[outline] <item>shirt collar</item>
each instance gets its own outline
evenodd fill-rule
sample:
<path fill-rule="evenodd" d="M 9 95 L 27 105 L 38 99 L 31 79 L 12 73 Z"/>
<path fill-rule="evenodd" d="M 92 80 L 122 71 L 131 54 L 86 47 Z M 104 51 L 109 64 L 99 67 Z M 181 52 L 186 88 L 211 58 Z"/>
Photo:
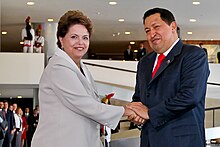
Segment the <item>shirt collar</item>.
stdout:
<path fill-rule="evenodd" d="M 177 39 L 166 52 L 163 53 L 163 55 L 167 56 L 171 50 L 179 40 L 179 38 L 177 38 Z M 159 56 L 159 54 L 156 55 Z"/>

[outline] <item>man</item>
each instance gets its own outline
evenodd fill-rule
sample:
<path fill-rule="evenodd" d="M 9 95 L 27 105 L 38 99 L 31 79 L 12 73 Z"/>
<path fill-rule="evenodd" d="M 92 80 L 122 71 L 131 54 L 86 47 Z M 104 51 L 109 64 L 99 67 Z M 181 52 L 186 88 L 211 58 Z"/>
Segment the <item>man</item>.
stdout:
<path fill-rule="evenodd" d="M 0 112 L 0 147 L 2 147 L 4 140 L 5 134 L 7 130 L 8 126 L 7 128 L 6 114 L 3 110 L 3 107 L 2 110 Z M 4 102 L 0 102 L 0 104 L 2 103 Z"/>
<path fill-rule="evenodd" d="M 16 112 L 17 106 L 18 108 L 17 103 L 13 103 L 12 107 L 13 105 L 13 110 L 12 111 L 14 115 Z"/>
<path fill-rule="evenodd" d="M 22 29 L 22 34 L 21 32 L 22 39 L 24 43 L 23 50 L 24 53 L 33 53 L 33 49 L 34 41 L 35 33 L 33 28 L 31 27 L 30 16 L 28 16 L 25 21 L 26 25 L 26 27 Z"/>
<path fill-rule="evenodd" d="M 8 124 L 8 128 L 6 132 L 4 141 L 3 146 L 4 147 L 11 147 L 14 134 L 15 130 L 16 130 L 15 128 L 15 124 L 14 115 L 12 111 L 8 109 L 9 105 L 7 101 L 5 101 L 4 104 L 4 108 L 3 112 L 4 111 L 6 115 L 6 119 Z"/>
<path fill-rule="evenodd" d="M 200 48 L 204 50 L 206 54 L 207 55 L 208 55 L 207 50 L 206 48 L 203 48 L 203 43 L 199 43 Z"/>
<path fill-rule="evenodd" d="M 24 115 L 26 119 L 27 120 L 28 120 L 29 114 L 30 111 L 28 107 L 26 107 L 25 110 L 25 115 Z"/>
<path fill-rule="evenodd" d="M 220 52 L 218 52 L 217 55 L 218 63 L 220 63 Z"/>
<path fill-rule="evenodd" d="M 38 29 L 36 30 L 36 34 L 34 44 L 34 52 L 37 53 L 43 53 L 44 42 L 44 38 L 41 34 L 42 26 L 40 25 L 38 25 Z"/>
<path fill-rule="evenodd" d="M 0 102 L 0 111 L 2 111 L 4 106 L 4 104 L 1 100 Z"/>
<path fill-rule="evenodd" d="M 37 127 L 39 119 L 39 114 L 37 109 L 35 109 L 34 108 L 33 113 L 32 115 L 29 115 L 28 119 L 28 123 L 27 138 L 27 147 L 31 147 L 31 143 L 33 136 L 34 133 Z"/>
<path fill-rule="evenodd" d="M 131 50 L 131 46 L 129 43 L 128 47 L 124 52 L 124 60 L 129 61 L 133 60 L 133 51 Z"/>
<path fill-rule="evenodd" d="M 155 51 L 147 56 L 143 57 L 138 64 L 137 78 L 135 90 L 133 97 L 133 102 L 128 107 L 136 112 L 140 117 L 133 118 L 132 121 L 135 122 L 141 118 L 147 119 L 144 124 L 143 122 L 141 137 L 141 147 L 205 147 L 204 113 L 204 109 L 207 79 L 209 75 L 209 70 L 206 53 L 198 47 L 184 44 L 179 39 L 177 33 L 177 25 L 173 14 L 168 10 L 160 8 L 154 8 L 145 12 L 143 19 L 144 26 L 147 38 L 151 47 Z M 162 61 L 161 65 L 162 66 L 157 65 L 157 61 Z M 160 58 L 165 56 L 164 61 Z M 155 69 L 159 69 L 155 73 Z"/>
<path fill-rule="evenodd" d="M 139 47 L 137 55 L 137 60 L 139 61 L 145 54 L 146 56 L 146 48 L 145 50 L 144 45 L 142 41 L 139 45 Z"/>

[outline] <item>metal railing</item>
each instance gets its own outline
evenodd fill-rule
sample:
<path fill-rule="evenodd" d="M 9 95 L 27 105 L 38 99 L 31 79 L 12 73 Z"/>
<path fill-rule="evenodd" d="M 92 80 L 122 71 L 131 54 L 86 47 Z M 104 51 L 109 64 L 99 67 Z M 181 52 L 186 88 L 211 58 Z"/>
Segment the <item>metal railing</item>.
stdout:
<path fill-rule="evenodd" d="M 85 62 L 83 63 L 87 65 L 94 66 L 104 68 L 116 70 L 121 71 L 133 73 L 136 73 L 136 71 L 124 69 L 120 68 L 114 67 L 103 65 L 96 64 Z M 213 121 L 212 119 L 213 123 L 212 126 L 215 127 L 215 112 L 216 110 L 220 110 L 220 105 L 219 107 L 215 107 L 207 108 L 205 109 L 206 113 L 208 111 L 212 111 Z M 220 85 L 219 83 L 207 82 L 208 85 L 211 85 L 220 86 Z M 121 120 L 121 122 L 128 121 L 126 120 Z"/>
<path fill-rule="evenodd" d="M 212 123 L 212 127 L 215 127 L 215 112 L 216 110 L 220 110 L 220 107 L 212 107 L 210 108 L 206 108 L 205 111 L 207 112 L 208 111 L 212 111 L 212 119 L 213 117 Z"/>

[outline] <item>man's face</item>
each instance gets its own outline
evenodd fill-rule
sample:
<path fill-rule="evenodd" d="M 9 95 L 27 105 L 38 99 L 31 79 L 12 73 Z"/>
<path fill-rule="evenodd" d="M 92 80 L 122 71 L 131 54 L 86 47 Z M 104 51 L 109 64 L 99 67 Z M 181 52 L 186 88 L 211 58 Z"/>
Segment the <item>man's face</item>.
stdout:
<path fill-rule="evenodd" d="M 5 102 L 4 105 L 4 109 L 8 109 L 8 102 Z"/>
<path fill-rule="evenodd" d="M 29 113 L 29 108 L 25 108 L 25 113 Z"/>
<path fill-rule="evenodd" d="M 140 49 L 144 48 L 144 44 L 142 43 L 140 43 L 139 47 Z"/>
<path fill-rule="evenodd" d="M 4 103 L 2 102 L 0 102 L 0 108 L 1 110 L 4 106 Z"/>
<path fill-rule="evenodd" d="M 170 48 L 170 47 L 174 42 L 177 38 L 176 28 L 176 24 L 177 23 L 173 22 L 169 25 L 161 19 L 160 15 L 161 14 L 157 13 L 147 17 L 145 20 L 144 25 L 145 30 L 147 39 L 151 47 L 152 48 L 153 48 L 156 53 L 163 53 Z"/>
<path fill-rule="evenodd" d="M 17 108 L 17 104 L 14 103 L 13 106 L 13 107 L 14 112 Z"/>

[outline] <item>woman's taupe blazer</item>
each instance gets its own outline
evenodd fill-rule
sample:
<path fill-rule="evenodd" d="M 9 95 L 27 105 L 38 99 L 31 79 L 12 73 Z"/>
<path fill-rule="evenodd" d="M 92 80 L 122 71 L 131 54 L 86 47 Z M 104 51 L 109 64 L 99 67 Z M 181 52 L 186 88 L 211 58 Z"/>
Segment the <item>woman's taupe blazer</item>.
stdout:
<path fill-rule="evenodd" d="M 39 98 L 40 114 L 39 123 L 33 138 L 32 143 L 32 147 L 98 147 L 102 146 L 100 140 L 100 124 L 103 124 L 111 128 L 115 128 L 117 125 L 124 112 L 124 108 L 116 106 L 105 105 L 101 103 L 97 92 L 95 88 L 94 81 L 90 73 L 84 64 L 81 61 L 81 66 L 85 75 L 85 77 L 73 61 L 64 51 L 57 49 L 55 55 L 50 59 L 48 64 L 41 78 L 39 88 Z"/>

